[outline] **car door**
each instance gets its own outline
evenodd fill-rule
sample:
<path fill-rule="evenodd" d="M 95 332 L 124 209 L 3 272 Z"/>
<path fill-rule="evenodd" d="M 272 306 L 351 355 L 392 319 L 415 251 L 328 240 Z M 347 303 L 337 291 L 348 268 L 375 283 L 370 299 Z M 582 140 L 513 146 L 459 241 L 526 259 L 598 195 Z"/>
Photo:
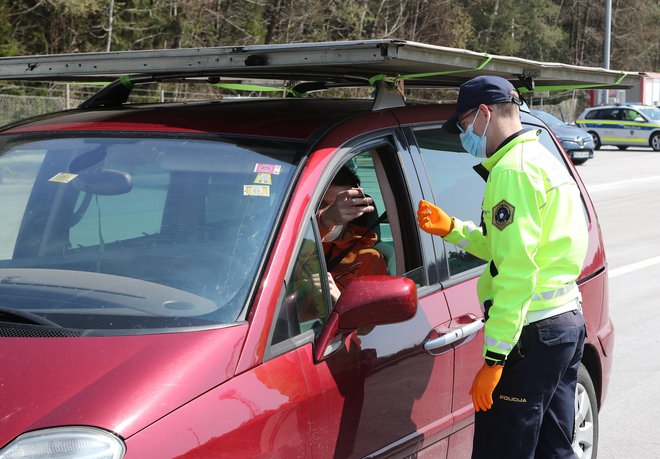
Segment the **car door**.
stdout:
<path fill-rule="evenodd" d="M 603 109 L 601 113 L 603 120 L 603 125 L 601 139 L 602 144 L 607 145 L 615 145 L 623 143 L 624 141 L 622 134 L 623 127 L 620 115 L 621 110 L 617 109 Z"/>
<path fill-rule="evenodd" d="M 469 458 L 472 446 L 474 410 L 469 392 L 473 378 L 483 363 L 482 353 L 483 341 L 482 323 L 483 313 L 476 294 L 476 282 L 486 262 L 473 256 L 460 247 L 449 243 L 438 237 L 433 239 L 438 252 L 444 253 L 441 281 L 451 316 L 450 329 L 462 331 L 461 338 L 452 344 L 455 354 L 455 363 L 452 410 L 454 426 L 448 449 L 448 458 Z M 411 130 L 415 145 L 413 150 L 419 157 L 417 162 L 428 180 L 431 195 L 428 199 L 442 208 L 450 215 L 454 215 L 463 220 L 470 220 L 479 226 L 481 203 L 485 186 L 484 180 L 471 168 L 480 161 L 464 152 L 456 136 L 449 136 L 436 125 Z"/>
<path fill-rule="evenodd" d="M 388 263 L 392 274 L 409 276 L 417 282 L 419 301 L 416 315 L 406 322 L 377 326 L 371 329 L 352 332 L 325 350 L 323 357 L 315 359 L 315 346 L 304 338 L 305 334 L 319 334 L 323 328 L 330 302 L 319 229 L 313 216 L 305 223 L 307 235 L 299 245 L 298 253 L 304 258 L 317 260 L 305 269 L 320 281 L 315 288 L 316 302 L 305 307 L 311 320 L 299 321 L 302 304 L 294 309 L 295 314 L 287 314 L 286 298 L 291 298 L 296 288 L 287 286 L 274 329 L 269 354 L 274 356 L 299 343 L 298 351 L 309 394 L 308 404 L 311 420 L 311 457 L 335 457 L 339 458 L 401 456 L 412 454 L 424 448 L 436 458 L 444 458 L 453 423 L 451 414 L 454 356 L 450 346 L 432 354 L 424 350 L 424 343 L 438 336 L 437 330 L 449 325 L 450 317 L 445 298 L 436 283 L 437 275 L 433 262 L 423 255 L 430 245 L 430 239 L 418 233 L 409 189 L 419 196 L 418 185 L 407 181 L 401 167 L 402 149 L 391 134 L 362 141 L 340 152 L 337 159 L 331 162 L 326 180 L 318 184 L 315 198 L 318 203 L 334 173 L 347 162 L 361 179 L 363 190 L 373 198 L 379 213 L 387 211 L 387 219 L 379 225 L 380 239 L 376 247 L 389 246 L 390 253 Z M 305 262 L 295 261 L 288 283 L 293 287 L 295 274 Z"/>
<path fill-rule="evenodd" d="M 644 123 L 647 122 L 643 116 L 637 111 L 633 109 L 625 109 L 621 111 L 624 118 L 627 141 L 628 145 L 645 146 L 648 144 L 648 131 L 644 129 Z"/>

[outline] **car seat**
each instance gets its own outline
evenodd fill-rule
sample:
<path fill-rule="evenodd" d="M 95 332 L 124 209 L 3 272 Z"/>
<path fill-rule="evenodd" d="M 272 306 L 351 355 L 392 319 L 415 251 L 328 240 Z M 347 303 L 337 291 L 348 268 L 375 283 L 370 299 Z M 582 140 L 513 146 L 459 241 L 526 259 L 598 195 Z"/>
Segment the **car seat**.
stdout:
<path fill-rule="evenodd" d="M 395 254 L 393 244 L 390 242 L 383 241 L 381 238 L 381 232 L 380 223 L 384 223 L 388 222 L 386 212 L 380 215 L 375 203 L 371 205 L 376 209 L 373 212 L 365 213 L 351 222 L 353 224 L 360 227 L 374 231 L 377 237 L 377 241 L 373 247 L 383 255 L 386 264 L 387 270 L 390 275 L 395 275 L 396 267 L 395 262 Z"/>

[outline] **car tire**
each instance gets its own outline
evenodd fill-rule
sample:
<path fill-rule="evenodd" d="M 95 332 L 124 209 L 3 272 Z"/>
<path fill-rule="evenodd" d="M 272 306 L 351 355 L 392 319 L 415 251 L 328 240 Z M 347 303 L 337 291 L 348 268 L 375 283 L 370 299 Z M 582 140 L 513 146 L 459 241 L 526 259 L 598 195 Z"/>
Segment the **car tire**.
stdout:
<path fill-rule="evenodd" d="M 595 389 L 591 378 L 588 372 L 581 363 L 578 372 L 578 378 L 576 390 L 575 407 L 575 422 L 573 440 L 573 450 L 579 459 L 591 459 L 597 457 L 599 425 L 598 418 L 598 407 Z"/>
<path fill-rule="evenodd" d="M 660 151 L 660 133 L 655 133 L 651 136 L 649 144 L 650 144 L 654 151 Z"/>
<path fill-rule="evenodd" d="M 581 165 L 585 163 L 587 160 L 586 158 L 583 158 L 579 159 L 572 159 L 573 164 L 577 165 Z"/>
<path fill-rule="evenodd" d="M 595 149 L 597 150 L 601 148 L 601 142 L 599 137 L 597 133 L 593 131 L 588 131 L 588 132 L 591 136 L 593 140 L 595 145 Z"/>
<path fill-rule="evenodd" d="M 620 150 L 625 150 L 629 147 L 627 146 L 618 146 L 616 147 Z"/>

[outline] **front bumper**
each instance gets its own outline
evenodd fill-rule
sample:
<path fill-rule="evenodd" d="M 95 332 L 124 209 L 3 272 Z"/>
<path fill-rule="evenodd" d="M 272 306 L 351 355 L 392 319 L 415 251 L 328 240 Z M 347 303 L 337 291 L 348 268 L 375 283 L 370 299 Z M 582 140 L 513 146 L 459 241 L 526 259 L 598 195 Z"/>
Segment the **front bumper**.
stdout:
<path fill-rule="evenodd" d="M 586 140 L 584 139 L 579 140 L 571 139 L 572 140 L 564 139 L 559 139 L 561 144 L 563 148 L 567 153 L 571 159 L 575 159 L 582 160 L 590 159 L 594 157 L 594 150 L 595 146 L 591 140 L 591 139 Z"/>

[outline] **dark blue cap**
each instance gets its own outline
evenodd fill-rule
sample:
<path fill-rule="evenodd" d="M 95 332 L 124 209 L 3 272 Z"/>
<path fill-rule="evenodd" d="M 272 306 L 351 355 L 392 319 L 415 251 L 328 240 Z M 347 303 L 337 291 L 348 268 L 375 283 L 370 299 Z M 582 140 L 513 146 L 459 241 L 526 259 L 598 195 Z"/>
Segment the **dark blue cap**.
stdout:
<path fill-rule="evenodd" d="M 519 94 L 512 84 L 507 80 L 501 77 L 495 76 L 478 76 L 464 83 L 460 86 L 455 114 L 442 126 L 446 131 L 453 134 L 461 133 L 456 124 L 460 115 L 465 113 L 477 107 L 481 104 L 489 105 L 493 104 L 510 102 L 521 106 Z"/>

